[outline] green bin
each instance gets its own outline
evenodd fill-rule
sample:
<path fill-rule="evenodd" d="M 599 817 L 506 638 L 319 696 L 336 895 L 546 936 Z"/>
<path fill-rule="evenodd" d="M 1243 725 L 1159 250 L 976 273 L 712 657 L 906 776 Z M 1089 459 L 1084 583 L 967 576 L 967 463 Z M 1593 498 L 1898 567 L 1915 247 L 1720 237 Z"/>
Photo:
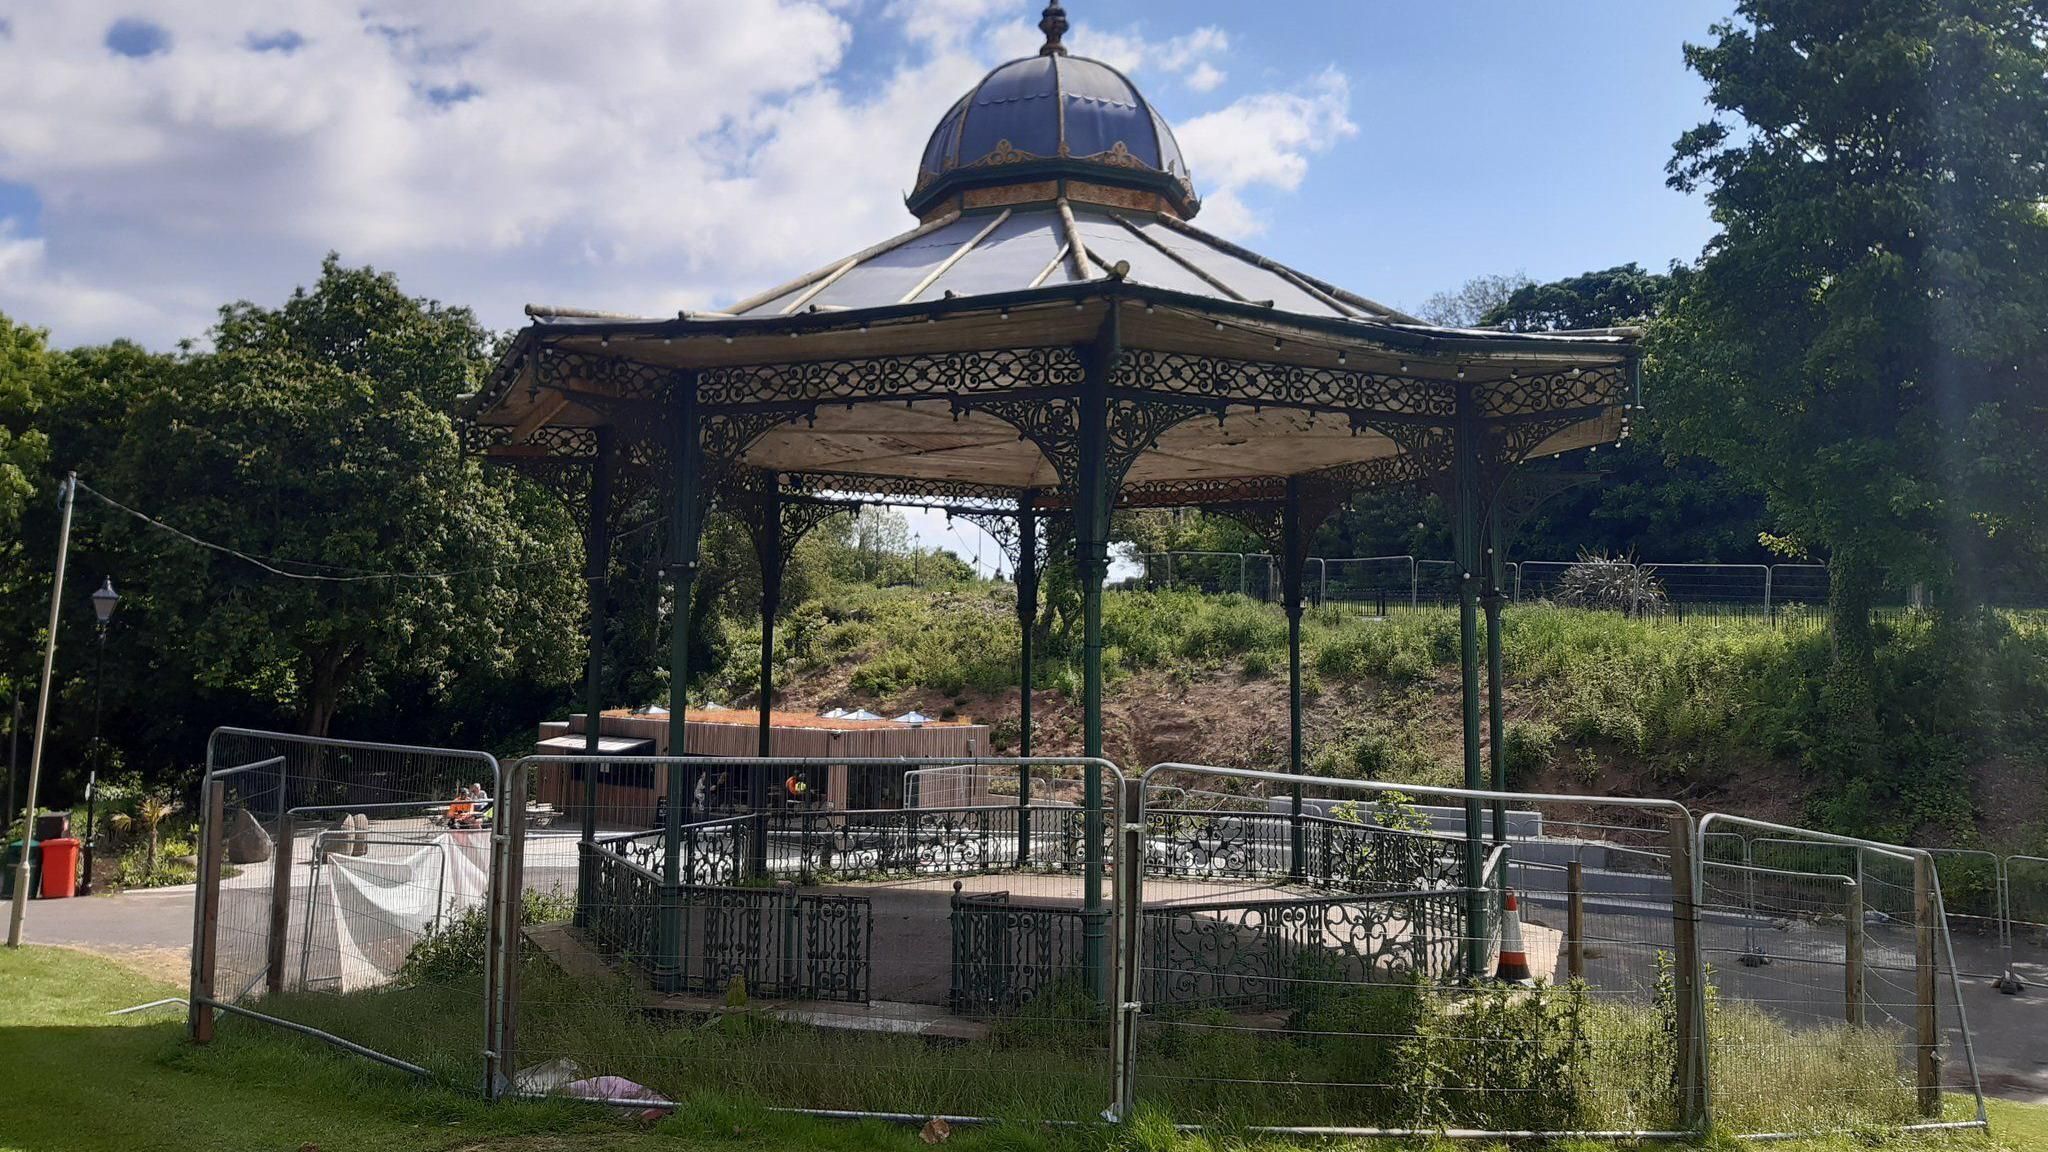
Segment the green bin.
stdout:
<path fill-rule="evenodd" d="M 11 900 L 17 871 L 24 845 L 22 840 L 16 839 L 8 842 L 3 856 L 0 856 L 0 899 Z M 31 876 L 28 892 L 33 899 L 40 889 L 41 854 L 39 850 L 31 860 Z"/>

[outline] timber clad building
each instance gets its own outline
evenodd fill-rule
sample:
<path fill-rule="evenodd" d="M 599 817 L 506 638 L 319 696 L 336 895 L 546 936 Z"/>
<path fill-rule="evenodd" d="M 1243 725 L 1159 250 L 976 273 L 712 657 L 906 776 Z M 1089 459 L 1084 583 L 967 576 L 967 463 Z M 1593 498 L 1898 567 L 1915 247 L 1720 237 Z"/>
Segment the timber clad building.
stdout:
<path fill-rule="evenodd" d="M 954 758 L 965 760 L 990 753 L 988 726 L 964 721 L 932 721 L 916 724 L 775 711 L 770 714 L 769 747 L 771 756 L 813 758 Z M 759 750 L 759 716 L 752 710 L 692 708 L 686 716 L 688 754 L 712 765 L 692 797 L 691 810 L 706 818 L 730 814 L 746 805 L 744 783 L 715 767 L 717 760 L 755 756 Z M 905 768 L 835 764 L 794 770 L 804 779 L 804 804 L 832 811 L 902 808 L 906 801 Z M 655 827 L 667 795 L 667 776 L 654 763 L 596 760 L 596 809 L 604 825 L 629 828 Z M 669 713 L 608 710 L 601 714 L 599 756 L 626 758 L 667 756 L 671 729 Z M 535 768 L 534 797 L 579 820 L 586 804 L 586 763 L 546 761 Z M 579 712 L 566 720 L 541 724 L 536 753 L 587 759 L 587 716 Z M 939 793 L 925 787 L 920 798 L 926 807 L 985 802 L 986 796 Z M 779 779 L 764 799 L 770 807 L 791 803 Z"/>

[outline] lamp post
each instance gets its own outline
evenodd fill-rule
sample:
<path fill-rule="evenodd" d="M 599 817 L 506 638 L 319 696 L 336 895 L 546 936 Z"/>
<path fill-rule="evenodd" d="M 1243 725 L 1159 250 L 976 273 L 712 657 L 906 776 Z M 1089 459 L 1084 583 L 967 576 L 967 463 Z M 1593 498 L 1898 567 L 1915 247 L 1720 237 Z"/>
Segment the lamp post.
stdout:
<path fill-rule="evenodd" d="M 106 640 L 110 622 L 119 599 L 109 576 L 91 598 L 97 618 L 97 649 L 94 689 L 93 740 L 93 763 L 87 786 L 88 817 L 83 852 L 83 876 L 79 891 L 81 895 L 90 895 L 92 891 L 96 821 L 97 773 L 104 767 L 101 731 L 101 702 Z"/>

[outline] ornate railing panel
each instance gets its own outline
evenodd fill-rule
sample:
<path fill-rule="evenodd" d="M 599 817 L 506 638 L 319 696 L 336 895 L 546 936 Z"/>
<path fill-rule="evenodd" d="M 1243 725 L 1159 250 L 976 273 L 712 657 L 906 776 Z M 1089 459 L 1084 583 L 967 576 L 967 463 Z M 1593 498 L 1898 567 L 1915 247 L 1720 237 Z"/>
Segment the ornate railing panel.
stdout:
<path fill-rule="evenodd" d="M 637 963 L 652 962 L 656 945 L 655 930 L 660 908 L 661 878 L 605 844 L 593 845 L 585 855 L 591 870 L 590 901 L 583 926 L 594 944 L 607 955 Z"/>
<path fill-rule="evenodd" d="M 1263 811 L 1152 809 L 1147 812 L 1146 874 L 1165 877 L 1254 880 L 1291 880 L 1324 890 L 1357 893 L 1390 892 L 1455 886 L 1462 882 L 1463 838 L 1393 829 L 1367 823 L 1306 814 L 1301 817 L 1303 850 L 1300 869 L 1293 867 L 1293 816 Z"/>
<path fill-rule="evenodd" d="M 750 995 L 865 1002 L 868 998 L 873 925 L 866 897 L 794 892 L 786 887 L 773 889 L 729 888 L 690 888 L 683 891 L 688 916 L 700 912 L 704 928 L 698 990 L 713 994 L 727 989 L 735 978 L 743 979 Z"/>
<path fill-rule="evenodd" d="M 1078 909 L 1013 905 L 1007 892 L 961 895 L 956 891 L 950 912 L 953 958 L 949 1007 L 962 1015 L 984 1015 L 1013 1011 L 1062 983 L 1083 978 L 1084 917 Z"/>
<path fill-rule="evenodd" d="M 1466 843 L 1462 837 L 1392 829 L 1356 821 L 1319 817 L 1304 817 L 1304 849 L 1307 880 L 1318 887 L 1344 892 L 1367 893 L 1455 887 L 1462 885 Z"/>
<path fill-rule="evenodd" d="M 1144 915 L 1145 950 L 1142 967 L 1144 998 L 1149 1010 L 1204 1007 L 1294 1007 L 1321 986 L 1395 982 L 1419 973 L 1432 980 L 1458 979 L 1464 918 L 1461 889 L 1392 893 L 1369 896 L 1203 903 L 1146 909 Z"/>
<path fill-rule="evenodd" d="M 740 816 L 683 825 L 680 830 L 680 855 L 683 883 L 703 885 L 732 885 L 744 880 L 749 817 Z M 598 845 L 659 876 L 664 870 L 664 829 L 600 838 Z"/>
<path fill-rule="evenodd" d="M 769 871 L 807 884 L 822 879 L 877 879 L 1019 871 L 1019 819 L 1024 810 L 1014 805 L 972 807 L 841 811 L 817 810 L 768 812 L 763 818 L 768 822 Z M 1031 808 L 1031 854 L 1024 867 L 1037 871 L 1080 866 L 1082 814 L 1078 808 Z"/>

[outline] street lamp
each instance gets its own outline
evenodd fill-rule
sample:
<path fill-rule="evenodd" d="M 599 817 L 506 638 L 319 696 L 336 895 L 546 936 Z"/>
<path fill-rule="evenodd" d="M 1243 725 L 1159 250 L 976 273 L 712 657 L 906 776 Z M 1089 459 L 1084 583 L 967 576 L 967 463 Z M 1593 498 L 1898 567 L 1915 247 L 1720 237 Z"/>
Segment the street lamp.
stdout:
<path fill-rule="evenodd" d="M 94 684 L 93 763 L 87 786 L 88 818 L 83 853 L 83 877 L 79 890 L 81 895 L 91 895 L 93 884 L 94 850 L 96 826 L 97 773 L 104 766 L 101 737 L 101 700 L 106 641 L 109 625 L 119 598 L 108 576 L 91 598 L 97 619 L 98 650 Z"/>

